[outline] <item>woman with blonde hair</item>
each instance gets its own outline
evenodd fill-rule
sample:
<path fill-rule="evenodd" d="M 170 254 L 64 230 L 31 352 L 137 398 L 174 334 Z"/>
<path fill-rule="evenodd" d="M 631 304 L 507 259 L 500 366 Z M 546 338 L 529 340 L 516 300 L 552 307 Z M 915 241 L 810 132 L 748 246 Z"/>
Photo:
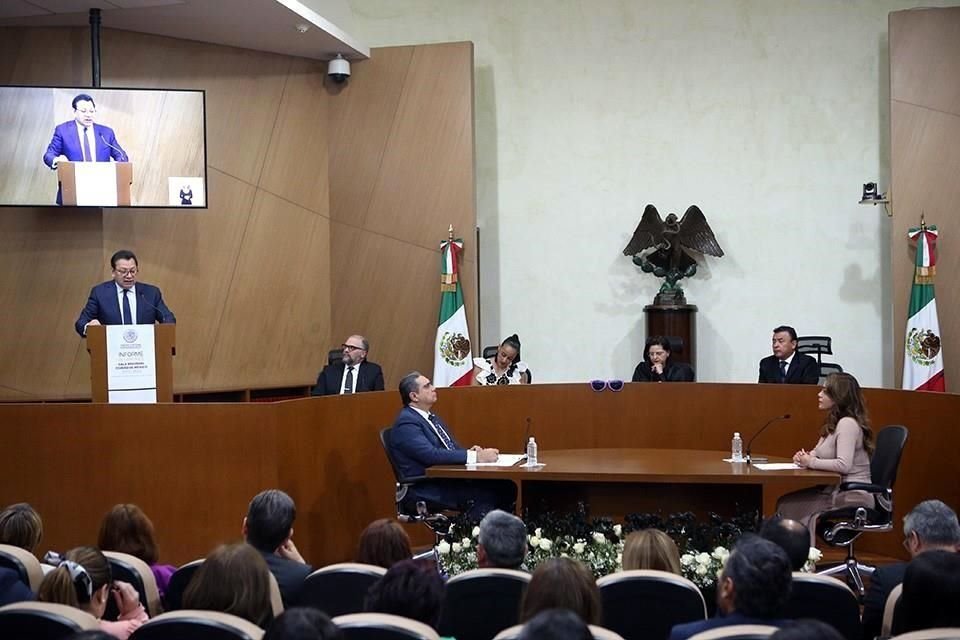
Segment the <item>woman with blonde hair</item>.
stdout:
<path fill-rule="evenodd" d="M 679 551 L 676 544 L 667 534 L 660 530 L 651 528 L 633 532 L 626 537 L 622 557 L 623 570 L 658 570 L 677 574 L 681 574 Z"/>
<path fill-rule="evenodd" d="M 38 600 L 71 606 L 87 612 L 99 619 L 104 615 L 108 598 L 113 597 L 121 614 L 117 621 L 100 621 L 101 629 L 115 638 L 125 640 L 148 619 L 137 592 L 129 583 L 113 580 L 109 563 L 101 551 L 92 547 L 79 547 L 70 550 L 59 559 L 58 566 L 44 577 L 37 594 Z"/>
<path fill-rule="evenodd" d="M 827 377 L 818 395 L 819 409 L 828 411 L 827 417 L 819 432 L 819 440 L 812 451 L 801 449 L 794 454 L 793 462 L 803 468 L 840 473 L 840 482 L 854 482 L 871 483 L 870 458 L 874 450 L 874 436 L 869 423 L 862 391 L 856 379 L 848 373 L 834 373 Z M 795 520 L 809 528 L 812 547 L 816 542 L 816 516 L 826 510 L 847 506 L 872 508 L 876 505 L 872 494 L 861 490 L 839 491 L 839 484 L 796 491 L 781 497 L 776 508 L 783 517 Z"/>
<path fill-rule="evenodd" d="M 105 515 L 100 528 L 98 540 L 98 547 L 103 550 L 125 553 L 138 558 L 148 565 L 154 575 L 160 597 L 163 598 L 176 567 L 158 563 L 159 552 L 155 540 L 153 523 L 136 504 L 117 504 Z"/>

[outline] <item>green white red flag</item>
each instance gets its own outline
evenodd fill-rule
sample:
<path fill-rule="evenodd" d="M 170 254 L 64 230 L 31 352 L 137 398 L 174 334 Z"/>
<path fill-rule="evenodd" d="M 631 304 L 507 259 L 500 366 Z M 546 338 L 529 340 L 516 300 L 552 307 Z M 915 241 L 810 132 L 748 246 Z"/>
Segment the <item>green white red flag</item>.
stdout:
<path fill-rule="evenodd" d="M 936 226 L 927 226 L 921 217 L 921 227 L 910 229 L 907 235 L 917 243 L 914 277 L 910 297 L 905 337 L 905 348 L 902 389 L 934 391 L 945 391 L 942 348 L 934 288 L 934 278 L 936 271 L 936 244 L 938 233 Z"/>
<path fill-rule="evenodd" d="M 460 259 L 463 249 L 463 239 L 454 239 L 452 225 L 448 232 L 448 239 L 440 243 L 441 255 L 441 299 L 438 325 L 435 344 L 435 359 L 433 381 L 435 387 L 465 386 L 470 384 L 470 378 L 473 368 L 471 346 L 461 286 L 459 280 Z"/>

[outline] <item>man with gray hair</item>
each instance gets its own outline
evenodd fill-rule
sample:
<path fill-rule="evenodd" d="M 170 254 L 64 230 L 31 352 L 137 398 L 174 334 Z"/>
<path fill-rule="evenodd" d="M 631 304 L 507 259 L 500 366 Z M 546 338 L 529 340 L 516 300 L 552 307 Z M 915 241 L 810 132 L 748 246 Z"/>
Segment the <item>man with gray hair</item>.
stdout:
<path fill-rule="evenodd" d="M 526 554 L 527 548 L 527 531 L 526 526 L 520 518 L 501 510 L 497 509 L 487 513 L 480 523 L 479 542 L 477 549 L 477 560 L 479 568 L 498 568 L 519 570 Z"/>
<path fill-rule="evenodd" d="M 369 342 L 363 335 L 351 335 L 342 343 L 340 360 L 327 364 L 319 374 L 316 383 L 311 392 L 312 396 L 325 395 L 349 395 L 354 393 L 385 390 L 382 369 L 378 364 L 368 361 Z"/>
<path fill-rule="evenodd" d="M 936 550 L 956 552 L 960 549 L 960 526 L 956 512 L 943 502 L 935 499 L 922 502 L 903 518 L 904 545 L 912 558 L 927 551 Z M 876 569 L 870 579 L 870 585 L 865 595 L 863 617 L 863 638 L 871 640 L 880 634 L 885 603 L 890 593 L 895 586 L 902 583 L 909 563 L 901 562 Z"/>

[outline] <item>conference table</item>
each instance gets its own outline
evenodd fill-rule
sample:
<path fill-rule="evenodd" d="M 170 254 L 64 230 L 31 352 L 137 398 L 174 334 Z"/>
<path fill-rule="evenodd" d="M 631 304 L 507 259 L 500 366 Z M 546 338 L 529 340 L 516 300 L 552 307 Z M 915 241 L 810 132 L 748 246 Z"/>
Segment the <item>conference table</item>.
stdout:
<path fill-rule="evenodd" d="M 701 514 L 712 512 L 731 517 L 738 511 L 758 509 L 764 517 L 774 514 L 777 499 L 785 493 L 813 486 L 839 483 L 839 474 L 806 469 L 763 470 L 747 463 L 723 462 L 730 452 L 710 450 L 641 448 L 592 448 L 587 449 L 562 449 L 541 451 L 538 460 L 541 466 L 529 467 L 520 464 L 509 467 L 481 465 L 446 465 L 427 468 L 427 477 L 463 480 L 497 480 L 513 482 L 517 488 L 517 511 L 568 511 L 579 502 L 585 502 L 592 516 L 609 516 L 618 519 L 629 513 L 675 512 L 688 510 Z M 769 462 L 790 462 L 788 458 L 770 457 Z"/>

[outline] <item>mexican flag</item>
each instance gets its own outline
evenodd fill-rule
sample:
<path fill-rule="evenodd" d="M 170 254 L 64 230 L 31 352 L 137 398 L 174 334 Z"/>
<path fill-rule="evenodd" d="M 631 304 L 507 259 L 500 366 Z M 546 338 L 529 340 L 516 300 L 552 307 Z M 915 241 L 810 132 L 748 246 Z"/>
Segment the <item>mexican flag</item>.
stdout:
<path fill-rule="evenodd" d="M 438 326 L 435 343 L 435 360 L 433 380 L 435 387 L 465 386 L 470 384 L 470 378 L 473 368 L 472 353 L 462 292 L 458 277 L 460 257 L 463 250 L 463 239 L 454 239 L 452 225 L 448 232 L 448 239 L 440 243 L 441 255 L 441 299 Z"/>
<path fill-rule="evenodd" d="M 934 289 L 934 278 L 936 270 L 936 242 L 938 234 L 936 226 L 926 226 L 921 216 L 921 227 L 909 229 L 908 236 L 917 242 L 914 280 L 911 291 L 906 329 L 902 388 L 912 390 L 935 391 L 945 392 L 942 349 Z"/>

